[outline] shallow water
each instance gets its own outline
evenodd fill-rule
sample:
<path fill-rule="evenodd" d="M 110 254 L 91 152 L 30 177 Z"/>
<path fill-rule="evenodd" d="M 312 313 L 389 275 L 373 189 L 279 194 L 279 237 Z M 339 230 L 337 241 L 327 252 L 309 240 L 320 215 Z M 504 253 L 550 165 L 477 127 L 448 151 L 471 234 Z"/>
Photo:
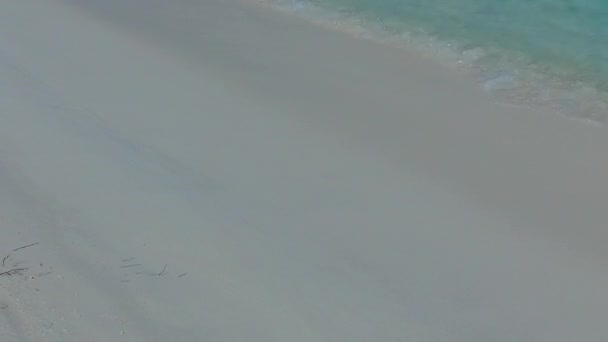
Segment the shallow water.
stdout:
<path fill-rule="evenodd" d="M 472 68 L 476 73 L 485 89 L 519 103 L 533 103 L 545 105 L 576 116 L 602 122 L 608 119 L 608 23 L 608 2 L 596 0 L 352 0 L 291 0 L 292 7 L 301 10 L 309 7 L 322 8 L 351 19 L 356 18 L 357 23 L 365 27 L 381 27 L 383 31 L 396 36 L 408 37 L 407 41 L 433 48 L 434 54 Z"/>

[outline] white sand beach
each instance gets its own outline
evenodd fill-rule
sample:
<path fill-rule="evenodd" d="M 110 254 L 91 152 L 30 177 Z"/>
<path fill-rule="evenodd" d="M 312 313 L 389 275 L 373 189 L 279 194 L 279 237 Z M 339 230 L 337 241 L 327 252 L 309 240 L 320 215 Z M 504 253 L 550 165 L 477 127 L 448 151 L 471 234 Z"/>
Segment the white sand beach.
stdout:
<path fill-rule="evenodd" d="M 0 255 L 0 341 L 343 341 L 354 342 L 433 341 L 604 341 L 608 335 L 608 271 L 608 181 L 607 129 L 539 110 L 499 104 L 463 73 L 440 65 L 414 51 L 399 49 L 313 25 L 307 21 L 246 0 L 18 0 L 0 4 Z"/>

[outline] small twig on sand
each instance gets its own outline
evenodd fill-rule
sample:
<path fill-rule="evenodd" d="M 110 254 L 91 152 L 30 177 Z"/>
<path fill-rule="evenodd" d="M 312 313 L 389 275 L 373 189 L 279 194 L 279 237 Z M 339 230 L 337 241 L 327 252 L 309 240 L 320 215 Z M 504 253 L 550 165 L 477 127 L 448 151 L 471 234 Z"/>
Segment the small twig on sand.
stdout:
<path fill-rule="evenodd" d="M 132 257 L 127 259 L 123 259 L 120 261 L 125 262 L 131 261 L 135 259 L 136 258 Z"/>
<path fill-rule="evenodd" d="M 10 254 L 9 254 L 3 258 L 2 263 L 2 267 L 6 266 L 5 265 L 6 260 L 12 255 Z"/>
<path fill-rule="evenodd" d="M 143 264 L 131 264 L 129 265 L 122 266 L 119 268 L 126 268 L 140 266 Z"/>
<path fill-rule="evenodd" d="M 166 268 L 167 268 L 167 264 L 165 264 L 162 270 L 158 275 L 159 276 L 163 276 L 161 275 L 165 274 Z"/>
<path fill-rule="evenodd" d="M 15 252 L 15 251 L 23 249 L 29 247 L 34 246 L 40 244 L 38 243 L 33 243 L 31 244 L 17 248 L 11 251 Z"/>
<path fill-rule="evenodd" d="M 180 275 L 177 277 L 179 278 L 188 274 L 189 273 L 184 273 Z"/>
<path fill-rule="evenodd" d="M 0 273 L 0 276 L 5 276 L 20 275 L 22 271 L 27 270 L 27 268 L 15 268 L 8 271 Z"/>
<path fill-rule="evenodd" d="M 39 277 L 46 276 L 53 273 L 53 271 L 48 271 L 46 272 L 42 272 L 34 275 L 32 276 Z"/>

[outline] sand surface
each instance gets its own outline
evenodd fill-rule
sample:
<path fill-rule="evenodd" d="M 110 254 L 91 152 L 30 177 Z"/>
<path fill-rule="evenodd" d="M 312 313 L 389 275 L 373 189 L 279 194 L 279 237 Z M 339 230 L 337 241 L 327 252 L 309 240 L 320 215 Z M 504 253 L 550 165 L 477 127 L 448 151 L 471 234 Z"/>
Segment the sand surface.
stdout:
<path fill-rule="evenodd" d="M 607 254 L 608 230 L 608 133 L 605 128 L 571 120 L 554 113 L 498 104 L 465 75 L 434 62 L 413 51 L 405 51 L 315 26 L 304 20 L 253 3 L 234 0 L 10 0 L 0 5 L 0 255 L 3 259 L 0 278 L 0 341 L 392 341 L 603 341 L 608 335 Z"/>

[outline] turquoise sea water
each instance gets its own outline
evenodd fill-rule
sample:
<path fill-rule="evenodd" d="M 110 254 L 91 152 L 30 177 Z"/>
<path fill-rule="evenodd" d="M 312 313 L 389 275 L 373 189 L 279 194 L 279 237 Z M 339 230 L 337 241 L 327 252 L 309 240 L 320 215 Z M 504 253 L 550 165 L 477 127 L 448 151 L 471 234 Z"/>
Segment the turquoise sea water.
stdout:
<path fill-rule="evenodd" d="M 602 0 L 289 0 L 294 9 L 304 10 L 309 7 L 320 8 L 341 16 L 352 19 L 362 26 L 380 27 L 386 33 L 434 45 L 437 55 L 448 48 L 456 62 L 460 62 L 475 71 L 485 89 L 519 102 L 532 102 L 553 107 L 567 113 L 601 122 L 608 120 L 608 8 L 608 1 Z"/>

